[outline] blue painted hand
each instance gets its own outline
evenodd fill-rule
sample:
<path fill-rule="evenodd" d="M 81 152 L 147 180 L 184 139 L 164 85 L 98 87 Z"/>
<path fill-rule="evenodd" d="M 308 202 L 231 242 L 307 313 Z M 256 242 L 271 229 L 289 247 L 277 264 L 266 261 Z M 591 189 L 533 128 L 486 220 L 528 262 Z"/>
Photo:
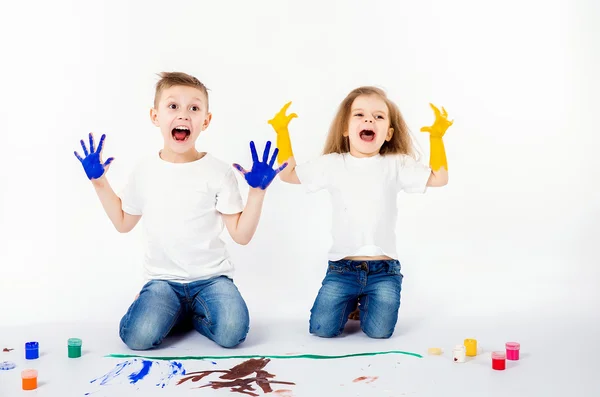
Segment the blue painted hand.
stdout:
<path fill-rule="evenodd" d="M 90 180 L 102 177 L 108 169 L 108 167 L 114 159 L 113 157 L 108 158 L 104 164 L 102 163 L 101 158 L 102 150 L 105 137 L 105 133 L 101 136 L 97 151 L 95 149 L 93 136 L 91 132 L 89 135 L 90 149 L 89 154 L 83 140 L 80 141 L 82 146 L 85 158 L 82 158 L 75 150 L 74 154 L 79 159 L 82 164 L 87 176 Z"/>
<path fill-rule="evenodd" d="M 250 145 L 252 155 L 253 163 L 252 169 L 249 171 L 246 170 L 238 164 L 232 164 L 245 178 L 248 184 L 253 188 L 258 188 L 265 190 L 270 184 L 278 173 L 284 169 L 287 165 L 287 163 L 282 164 L 279 168 L 273 170 L 273 166 L 277 157 L 278 152 L 278 148 L 275 148 L 271 160 L 267 163 L 272 142 L 268 141 L 264 149 L 262 162 L 259 161 L 254 142 L 251 140 Z"/>

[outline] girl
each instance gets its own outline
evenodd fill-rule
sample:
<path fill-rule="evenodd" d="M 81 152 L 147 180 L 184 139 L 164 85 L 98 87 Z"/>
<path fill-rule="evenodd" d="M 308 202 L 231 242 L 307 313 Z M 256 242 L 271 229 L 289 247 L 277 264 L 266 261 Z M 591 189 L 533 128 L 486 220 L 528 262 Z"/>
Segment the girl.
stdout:
<path fill-rule="evenodd" d="M 354 89 L 343 100 L 331 125 L 322 156 L 297 166 L 294 158 L 289 137 L 288 124 L 297 114 L 285 115 L 290 101 L 269 122 L 277 133 L 278 162 L 289 164 L 279 175 L 284 182 L 304 185 L 309 193 L 324 189 L 330 192 L 333 203 L 332 236 L 333 242 L 328 255 L 328 269 L 311 311 L 309 327 L 310 333 L 322 337 L 335 337 L 342 333 L 348 318 L 357 310 L 361 328 L 371 338 L 389 338 L 394 332 L 399 310 L 401 286 L 403 277 L 396 249 L 397 194 L 401 191 L 409 193 L 424 193 L 427 187 L 441 187 L 448 183 L 447 163 L 442 137 L 453 121 L 447 121 L 447 113 L 443 107 L 441 112 L 432 104 L 436 117 L 434 125 L 420 129 L 430 134 L 430 162 L 429 167 L 416 161 L 408 128 L 398 108 L 381 89 L 368 86 Z"/>

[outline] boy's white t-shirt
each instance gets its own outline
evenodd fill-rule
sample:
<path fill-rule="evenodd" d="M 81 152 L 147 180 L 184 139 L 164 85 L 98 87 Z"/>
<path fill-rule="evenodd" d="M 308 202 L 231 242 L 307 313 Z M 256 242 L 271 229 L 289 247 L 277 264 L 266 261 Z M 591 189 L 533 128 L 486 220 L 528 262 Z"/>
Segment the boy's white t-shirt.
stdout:
<path fill-rule="evenodd" d="M 186 163 L 172 163 L 164 161 L 157 154 L 145 159 L 137 165 L 121 195 L 123 211 L 133 215 L 141 215 L 147 242 L 143 261 L 146 278 L 188 282 L 211 278 L 222 275 L 232 277 L 234 269 L 220 235 L 225 227 L 221 214 L 234 214 L 243 211 L 243 204 L 238 184 L 231 166 L 207 153 L 201 159 Z"/>
<path fill-rule="evenodd" d="M 394 259 L 398 258 L 396 246 L 397 198 L 399 192 L 416 193 L 424 193 L 431 172 L 430 168 L 407 155 L 396 154 L 359 158 L 353 156 L 349 153 L 333 153 L 318 157 L 310 162 L 297 165 L 295 169 L 301 183 L 310 193 L 325 189 L 330 193 L 332 201 L 332 244 L 328 256 L 329 260 L 336 261 L 348 256 L 375 256 L 386 255 Z"/>

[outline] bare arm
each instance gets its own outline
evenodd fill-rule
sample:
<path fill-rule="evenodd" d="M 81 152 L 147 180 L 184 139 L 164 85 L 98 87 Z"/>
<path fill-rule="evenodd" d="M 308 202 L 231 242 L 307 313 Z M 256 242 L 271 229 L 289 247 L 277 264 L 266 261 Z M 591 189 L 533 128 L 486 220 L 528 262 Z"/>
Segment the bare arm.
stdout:
<path fill-rule="evenodd" d="M 250 188 L 247 203 L 244 209 L 241 213 L 233 214 L 222 214 L 225 225 L 233 240 L 240 245 L 245 245 L 249 243 L 254 236 L 260 219 L 266 191 L 259 188 Z"/>
<path fill-rule="evenodd" d="M 444 167 L 441 167 L 438 171 L 434 171 L 432 170 L 428 180 L 427 185 L 429 187 L 440 187 L 445 186 L 448 182 L 448 173 Z"/>
<path fill-rule="evenodd" d="M 295 170 L 296 164 L 294 157 L 289 157 L 287 161 L 288 165 L 279 174 L 280 179 L 284 182 L 292 184 L 300 184 L 301 182 L 299 179 Z"/>
<path fill-rule="evenodd" d="M 117 231 L 121 233 L 126 233 L 131 231 L 136 225 L 140 219 L 142 215 L 132 215 L 127 213 L 122 210 L 122 204 L 121 200 L 114 191 L 110 185 L 105 175 L 104 174 L 101 178 L 92 180 L 92 183 L 105 211 Z"/>
<path fill-rule="evenodd" d="M 81 163 L 85 171 L 88 178 L 92 183 L 106 213 L 118 232 L 126 233 L 132 230 L 138 222 L 141 217 L 128 214 L 123 211 L 121 200 L 112 189 L 106 177 L 110 165 L 114 158 L 110 157 L 103 163 L 101 158 L 104 142 L 106 135 L 102 135 L 96 151 L 93 134 L 89 132 L 89 152 L 83 140 L 80 141 L 83 151 L 84 157 L 80 156 L 76 151 L 74 154 Z"/>

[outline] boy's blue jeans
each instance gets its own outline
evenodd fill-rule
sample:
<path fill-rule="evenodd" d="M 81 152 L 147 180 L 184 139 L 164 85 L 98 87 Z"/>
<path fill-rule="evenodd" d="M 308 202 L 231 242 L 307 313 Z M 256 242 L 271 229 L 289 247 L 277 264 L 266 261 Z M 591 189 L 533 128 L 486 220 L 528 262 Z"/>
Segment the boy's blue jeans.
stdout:
<path fill-rule="evenodd" d="M 326 274 L 311 311 L 309 329 L 310 333 L 322 337 L 334 337 L 340 335 L 343 331 L 349 315 L 356 307 L 358 301 L 360 301 L 360 327 L 366 335 L 373 338 L 389 338 L 393 334 L 397 321 L 400 304 L 401 287 L 403 278 L 400 262 L 396 260 L 384 260 L 356 261 L 343 259 L 338 261 L 330 261 Z"/>
<path fill-rule="evenodd" d="M 239 291 L 231 279 L 222 276 L 206 280 L 197 281 L 187 284 L 161 280 L 152 280 L 145 284 L 138 297 L 132 304 L 120 322 L 120 337 L 129 348 L 135 350 L 145 350 L 157 347 L 174 328 L 190 322 L 197 331 L 223 347 L 233 347 L 243 342 L 249 330 L 249 314 L 246 304 Z"/>

